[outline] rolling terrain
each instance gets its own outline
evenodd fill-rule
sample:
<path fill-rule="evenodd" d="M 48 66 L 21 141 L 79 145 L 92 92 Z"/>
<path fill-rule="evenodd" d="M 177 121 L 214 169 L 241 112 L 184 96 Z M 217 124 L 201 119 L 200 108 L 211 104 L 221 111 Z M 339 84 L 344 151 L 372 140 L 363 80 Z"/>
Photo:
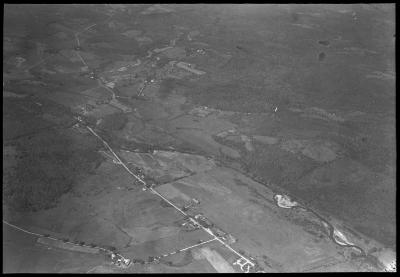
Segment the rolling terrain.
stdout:
<path fill-rule="evenodd" d="M 133 261 L 129 268 L 114 266 L 106 254 L 76 253 L 65 248 L 45 245 L 35 238 L 3 224 L 3 259 L 5 272 L 126 272 L 136 273 L 163 272 L 245 272 L 251 268 L 239 264 L 249 258 L 253 272 L 383 271 L 396 259 L 395 178 L 395 72 L 394 65 L 395 25 L 394 5 L 223 5 L 6 5 L 4 15 L 3 62 L 3 220 L 30 232 L 49 234 L 63 241 L 112 249 Z M 208 219 L 219 230 L 236 238 L 227 247 L 203 228 L 187 229 L 186 220 L 200 214 Z M 298 208 L 284 209 L 277 204 L 276 195 L 286 195 L 299 204 Z M 339 230 L 356 248 L 337 244 L 332 230 Z M 186 208 L 184 217 L 178 210 Z"/>

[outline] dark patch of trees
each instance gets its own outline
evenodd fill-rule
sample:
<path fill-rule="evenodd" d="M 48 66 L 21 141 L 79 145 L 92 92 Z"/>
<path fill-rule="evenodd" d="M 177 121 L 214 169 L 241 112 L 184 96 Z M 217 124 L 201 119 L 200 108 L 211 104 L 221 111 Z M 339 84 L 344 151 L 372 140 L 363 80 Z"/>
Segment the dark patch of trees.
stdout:
<path fill-rule="evenodd" d="M 81 144 L 77 144 L 74 140 L 57 133 L 49 131 L 50 132 L 40 133 L 31 138 L 24 138 L 18 141 L 17 149 L 19 158 L 12 174 L 3 185 L 3 200 L 6 205 L 17 211 L 36 211 L 53 207 L 61 195 L 71 190 L 77 179 L 81 178 L 89 172 L 100 157 L 94 150 L 98 146 L 95 144 L 85 143 L 85 139 L 81 140 Z"/>
<path fill-rule="evenodd" d="M 321 61 L 325 60 L 326 56 L 327 55 L 323 52 L 321 52 L 320 54 L 319 52 L 318 59 L 320 61 Z"/>
<path fill-rule="evenodd" d="M 331 43 L 327 40 L 322 40 L 318 41 L 318 43 L 324 46 L 329 46 L 330 44 Z"/>

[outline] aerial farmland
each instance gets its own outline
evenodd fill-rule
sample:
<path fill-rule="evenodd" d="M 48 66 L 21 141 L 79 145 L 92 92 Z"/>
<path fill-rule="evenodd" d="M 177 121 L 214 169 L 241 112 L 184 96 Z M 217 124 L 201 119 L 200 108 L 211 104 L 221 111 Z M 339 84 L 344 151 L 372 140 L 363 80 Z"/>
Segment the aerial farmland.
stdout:
<path fill-rule="evenodd" d="M 396 271 L 395 25 L 394 4 L 62 4 L 5 4 L 4 9 L 3 62 L 3 273 L 250 273 L 315 272 L 369 272 Z"/>

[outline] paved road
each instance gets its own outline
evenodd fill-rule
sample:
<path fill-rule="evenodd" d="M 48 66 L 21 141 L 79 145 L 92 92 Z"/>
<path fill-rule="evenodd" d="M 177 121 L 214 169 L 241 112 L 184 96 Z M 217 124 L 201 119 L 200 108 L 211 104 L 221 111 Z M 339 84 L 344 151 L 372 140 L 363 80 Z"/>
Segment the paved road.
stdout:
<path fill-rule="evenodd" d="M 243 267 L 248 264 L 252 267 L 256 266 L 252 261 L 238 252 L 229 245 L 222 240 L 217 236 L 208 228 L 204 227 L 195 219 L 183 211 L 173 203 L 162 195 L 156 190 L 148 184 L 142 179 L 131 171 L 103 138 L 96 133 L 91 127 L 87 126 L 85 127 L 95 136 L 102 141 L 102 142 L 106 147 L 113 155 L 118 163 L 119 164 L 124 167 L 126 171 L 142 184 L 145 189 L 149 188 L 150 192 L 158 196 L 171 206 L 185 217 L 190 219 L 195 225 L 200 226 L 200 228 L 206 232 L 211 236 L 217 241 L 219 242 L 229 250 L 238 256 L 244 262 L 241 266 L 242 270 L 248 267 Z"/>

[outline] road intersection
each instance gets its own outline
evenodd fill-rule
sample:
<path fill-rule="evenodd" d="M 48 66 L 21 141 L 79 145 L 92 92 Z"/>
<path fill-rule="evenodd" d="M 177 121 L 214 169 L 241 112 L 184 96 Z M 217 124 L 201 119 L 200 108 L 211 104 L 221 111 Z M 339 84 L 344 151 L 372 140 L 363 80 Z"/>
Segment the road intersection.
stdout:
<path fill-rule="evenodd" d="M 207 233 L 215 240 L 221 243 L 225 247 L 237 256 L 242 262 L 240 265 L 241 269 L 245 272 L 249 270 L 250 267 L 254 267 L 255 263 L 248 258 L 244 256 L 230 246 L 213 233 L 213 231 L 209 228 L 202 226 L 202 224 L 194 218 L 189 215 L 161 194 L 154 188 L 153 189 L 152 184 L 148 184 L 141 178 L 132 172 L 109 145 L 108 143 L 89 126 L 85 126 L 89 131 L 100 140 L 101 140 L 104 145 L 113 155 L 118 163 L 119 164 L 124 167 L 125 170 L 144 186 L 144 189 L 149 189 L 150 192 L 156 195 L 162 199 L 180 213 L 185 217 L 190 219 L 196 226 L 198 226 Z M 82 119 L 78 118 L 81 123 L 84 123 Z M 250 266 L 244 266 L 248 264 Z"/>

